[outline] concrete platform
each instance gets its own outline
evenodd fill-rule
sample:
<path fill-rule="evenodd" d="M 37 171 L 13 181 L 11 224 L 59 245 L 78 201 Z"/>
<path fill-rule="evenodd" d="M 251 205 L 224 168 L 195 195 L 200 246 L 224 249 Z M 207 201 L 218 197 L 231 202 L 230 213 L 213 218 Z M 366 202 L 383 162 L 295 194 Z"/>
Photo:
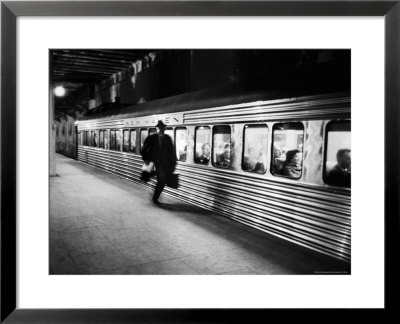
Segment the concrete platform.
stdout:
<path fill-rule="evenodd" d="M 88 165 L 57 154 L 57 177 L 50 178 L 50 274 L 137 274 L 237 275 L 351 273 L 349 264 L 328 257 L 285 241 L 203 209 L 188 204 L 163 194 L 161 196 L 162 207 L 154 206 L 151 202 L 152 189 L 105 172 Z"/>

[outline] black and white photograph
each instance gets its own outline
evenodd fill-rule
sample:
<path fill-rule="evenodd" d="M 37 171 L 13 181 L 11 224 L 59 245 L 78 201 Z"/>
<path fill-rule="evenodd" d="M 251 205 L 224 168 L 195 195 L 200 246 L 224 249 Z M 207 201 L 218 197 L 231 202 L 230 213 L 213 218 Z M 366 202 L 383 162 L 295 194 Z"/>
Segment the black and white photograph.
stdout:
<path fill-rule="evenodd" d="M 49 50 L 50 87 L 49 182 L 49 275 L 351 275 L 351 49 L 116 49 L 54 48 Z"/>

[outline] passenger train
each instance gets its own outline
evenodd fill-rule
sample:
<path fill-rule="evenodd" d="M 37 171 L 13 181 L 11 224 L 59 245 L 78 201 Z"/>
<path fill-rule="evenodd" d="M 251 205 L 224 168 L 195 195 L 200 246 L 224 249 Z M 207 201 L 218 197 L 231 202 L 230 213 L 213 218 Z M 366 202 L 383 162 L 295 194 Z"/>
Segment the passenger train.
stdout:
<path fill-rule="evenodd" d="M 351 99 L 348 89 L 303 89 L 299 91 L 266 90 L 261 87 L 254 89 L 244 86 L 233 85 L 228 87 L 203 90 L 112 110 L 89 114 L 76 121 L 78 160 L 139 183 L 142 164 L 140 149 L 146 137 L 156 131 L 155 126 L 159 119 L 167 125 L 166 134 L 170 135 L 175 145 L 177 160 L 176 172 L 181 176 L 179 189 L 165 188 L 165 193 L 184 201 L 215 212 L 273 235 L 338 259 L 351 262 L 351 161 Z M 346 171 L 347 179 L 336 179 L 330 175 L 335 168 L 345 169 L 339 160 L 347 157 Z M 154 179 L 145 185 L 155 187 Z"/>

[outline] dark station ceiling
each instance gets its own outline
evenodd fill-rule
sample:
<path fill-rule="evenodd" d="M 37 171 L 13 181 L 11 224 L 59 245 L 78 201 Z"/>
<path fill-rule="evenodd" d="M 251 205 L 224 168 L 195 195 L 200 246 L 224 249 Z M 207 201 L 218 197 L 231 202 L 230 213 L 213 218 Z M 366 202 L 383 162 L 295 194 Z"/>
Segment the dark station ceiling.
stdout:
<path fill-rule="evenodd" d="M 63 84 L 64 87 L 71 90 L 98 83 L 109 78 L 114 74 L 130 67 L 132 63 L 140 59 L 149 54 L 149 50 L 134 50 L 112 49 L 61 49 L 57 50 L 52 50 L 53 58 L 52 70 L 53 72 L 53 82 L 56 84 Z"/>
<path fill-rule="evenodd" d="M 116 82 L 110 78 L 119 72 L 125 72 L 124 76 L 133 74 L 133 64 L 140 60 L 147 68 L 161 62 L 170 61 L 176 58 L 169 66 L 178 66 L 176 75 L 183 75 L 185 70 L 179 68 L 185 66 L 179 58 L 184 50 L 128 49 L 52 49 L 50 62 L 52 82 L 54 88 L 62 84 L 66 91 L 65 96 L 55 96 L 54 102 L 55 112 L 59 112 L 73 115 L 77 112 L 86 113 L 89 108 L 89 99 L 95 99 L 98 89 L 94 85 L 105 87 Z M 275 75 L 275 78 L 283 75 L 287 72 L 295 70 L 299 73 L 310 73 L 318 66 L 318 72 L 328 63 L 339 71 L 348 66 L 348 54 L 341 52 L 337 53 L 329 50 L 321 51 L 317 50 L 263 51 L 252 50 L 224 51 L 218 50 L 211 53 L 214 60 L 210 59 L 210 51 L 198 51 L 196 65 L 193 65 L 196 76 L 193 82 L 189 82 L 192 91 L 224 84 L 235 81 L 253 78 L 259 75 Z M 145 99 L 151 100 L 184 92 L 189 90 L 180 85 L 187 79 L 176 76 L 175 83 L 169 84 L 170 88 L 151 97 Z M 160 72 L 166 73 L 168 66 Z M 133 104 L 137 102 L 127 102 L 124 104 Z M 320 82 L 325 82 L 323 77 Z"/>
<path fill-rule="evenodd" d="M 88 97 L 88 93 L 94 89 L 94 85 L 110 79 L 116 73 L 129 69 L 133 69 L 132 64 L 139 60 L 143 59 L 148 54 L 155 51 L 148 50 L 102 49 L 51 49 L 52 59 L 51 66 L 53 86 L 55 87 L 61 85 L 66 89 L 66 95 L 61 97 L 55 97 L 55 108 L 56 112 L 62 112 L 72 114 L 76 111 L 84 112 L 87 108 Z"/>

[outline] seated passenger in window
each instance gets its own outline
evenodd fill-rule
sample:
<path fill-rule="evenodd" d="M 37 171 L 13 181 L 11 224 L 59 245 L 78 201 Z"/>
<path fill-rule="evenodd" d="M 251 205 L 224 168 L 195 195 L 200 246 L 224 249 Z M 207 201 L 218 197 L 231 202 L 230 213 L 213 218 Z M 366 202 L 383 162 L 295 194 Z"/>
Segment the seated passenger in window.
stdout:
<path fill-rule="evenodd" d="M 279 174 L 281 170 L 282 169 L 286 159 L 286 155 L 283 154 L 281 149 L 275 146 L 273 148 L 273 170 L 272 170 L 274 174 Z"/>
<path fill-rule="evenodd" d="M 332 185 L 346 187 L 351 187 L 351 150 L 347 149 L 340 149 L 336 155 L 337 163 L 333 169 L 328 173 L 327 177 L 326 182 Z"/>
<path fill-rule="evenodd" d="M 282 174 L 291 178 L 300 178 L 302 170 L 301 162 L 302 158 L 301 153 L 299 150 L 290 150 L 286 152 L 286 160 L 282 170 Z"/>
<path fill-rule="evenodd" d="M 281 151 L 280 159 L 286 161 L 287 154 L 288 152 L 286 147 L 283 147 Z"/>
<path fill-rule="evenodd" d="M 201 154 L 201 155 L 197 157 L 196 162 L 202 164 L 208 164 L 210 159 L 210 146 L 208 143 L 204 143 L 201 148 L 202 153 Z"/>
<path fill-rule="evenodd" d="M 230 165 L 230 145 L 231 144 L 227 143 L 224 145 L 224 149 L 223 153 L 219 154 L 217 154 L 216 159 L 216 165 L 224 168 L 228 168 Z"/>
<path fill-rule="evenodd" d="M 248 171 L 262 173 L 266 172 L 265 171 L 264 160 L 262 152 L 260 148 L 255 146 L 250 146 L 248 150 L 248 154 L 244 157 L 243 164 L 243 170 Z"/>

